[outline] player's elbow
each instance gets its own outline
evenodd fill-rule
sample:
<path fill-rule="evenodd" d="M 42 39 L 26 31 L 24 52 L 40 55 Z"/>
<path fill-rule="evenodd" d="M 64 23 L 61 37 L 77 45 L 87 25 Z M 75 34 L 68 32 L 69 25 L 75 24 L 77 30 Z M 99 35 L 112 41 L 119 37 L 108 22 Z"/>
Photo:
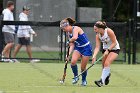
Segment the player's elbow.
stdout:
<path fill-rule="evenodd" d="M 74 43 L 69 43 L 69 46 L 72 46 L 70 47 L 74 46 Z"/>
<path fill-rule="evenodd" d="M 72 37 L 73 41 L 77 40 L 77 37 L 73 37 L 73 39 Z"/>

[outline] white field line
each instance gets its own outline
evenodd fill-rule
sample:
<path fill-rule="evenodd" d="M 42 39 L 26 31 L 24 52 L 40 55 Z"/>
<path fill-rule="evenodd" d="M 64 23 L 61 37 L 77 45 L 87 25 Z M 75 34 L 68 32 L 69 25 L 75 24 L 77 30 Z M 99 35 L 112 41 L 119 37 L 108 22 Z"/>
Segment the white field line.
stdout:
<path fill-rule="evenodd" d="M 5 92 L 12 93 L 29 93 L 29 91 L 7 91 Z M 4 92 L 0 92 L 1 93 L 6 93 Z"/>
<path fill-rule="evenodd" d="M 23 86 L 25 87 L 29 87 L 42 88 L 46 88 L 46 87 L 51 88 L 55 88 L 68 87 L 73 85 L 57 85 L 59 86 L 55 85 L 54 86 L 52 85 L 48 86 Z M 123 86 L 107 86 L 109 87 L 105 86 L 104 88 L 140 88 L 140 87 L 132 87 L 130 86 L 131 87 L 125 86 L 127 87 Z M 92 87 L 97 88 L 94 86 L 85 86 L 88 87 Z M 83 87 L 79 85 L 78 85 L 76 86 L 78 87 Z M 73 86 L 73 87 L 77 87 L 75 86 Z"/>
<path fill-rule="evenodd" d="M 139 69 L 113 69 L 111 70 L 118 71 L 127 71 L 125 70 L 130 71 L 140 71 Z"/>

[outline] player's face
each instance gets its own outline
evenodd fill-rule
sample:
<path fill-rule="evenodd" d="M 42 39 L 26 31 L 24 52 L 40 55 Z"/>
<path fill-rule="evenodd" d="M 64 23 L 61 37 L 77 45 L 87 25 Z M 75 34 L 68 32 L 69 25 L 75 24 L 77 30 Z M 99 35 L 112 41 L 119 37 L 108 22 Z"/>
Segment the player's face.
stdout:
<path fill-rule="evenodd" d="M 25 12 L 28 16 L 29 14 L 29 10 L 25 10 Z"/>
<path fill-rule="evenodd" d="M 69 26 L 67 26 L 63 28 L 64 33 L 65 32 L 69 32 L 70 31 Z"/>
<path fill-rule="evenodd" d="M 99 33 L 99 27 L 98 29 L 95 25 L 94 27 L 94 31 L 97 33 Z"/>
<path fill-rule="evenodd" d="M 15 10 L 14 9 L 14 5 L 11 5 L 10 8 L 11 11 Z"/>

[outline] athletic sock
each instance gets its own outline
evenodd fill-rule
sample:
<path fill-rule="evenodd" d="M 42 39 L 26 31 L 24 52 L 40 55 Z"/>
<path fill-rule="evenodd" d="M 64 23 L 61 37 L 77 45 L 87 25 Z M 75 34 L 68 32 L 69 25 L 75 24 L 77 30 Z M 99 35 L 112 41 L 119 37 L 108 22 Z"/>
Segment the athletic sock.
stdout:
<path fill-rule="evenodd" d="M 102 71 L 102 76 L 101 77 L 103 85 L 104 83 L 105 85 L 105 80 L 109 74 L 110 72 L 110 67 L 104 67 Z"/>
<path fill-rule="evenodd" d="M 72 70 L 74 75 L 74 77 L 78 75 L 78 68 L 77 63 L 76 65 L 72 66 L 74 65 L 71 65 Z"/>
<path fill-rule="evenodd" d="M 87 72 L 86 70 L 82 75 L 82 81 L 85 81 L 86 80 Z"/>

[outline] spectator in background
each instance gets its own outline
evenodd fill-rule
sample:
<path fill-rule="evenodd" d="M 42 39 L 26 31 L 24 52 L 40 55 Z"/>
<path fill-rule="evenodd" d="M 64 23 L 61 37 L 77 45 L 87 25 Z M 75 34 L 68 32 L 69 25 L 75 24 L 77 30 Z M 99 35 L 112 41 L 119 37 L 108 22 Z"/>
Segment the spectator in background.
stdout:
<path fill-rule="evenodd" d="M 14 37 L 15 31 L 14 33 L 15 29 L 15 26 L 11 25 L 4 25 L 2 29 L 4 36 L 4 38 L 6 45 L 3 50 L 2 52 L 2 61 L 9 62 L 13 62 L 13 61 L 9 59 L 10 55 L 10 51 L 12 48 L 14 44 Z M 2 15 L 3 13 L 3 20 L 6 21 L 14 21 L 13 11 L 14 9 L 14 2 L 12 1 L 8 1 L 7 4 L 7 8 L 3 10 Z M 3 57 L 5 56 L 7 59 L 4 59 Z"/>
<path fill-rule="evenodd" d="M 33 59 L 35 60 L 32 59 L 32 55 L 30 41 L 30 36 L 33 35 L 37 36 L 37 35 L 33 30 L 31 27 L 32 26 L 25 25 L 27 26 L 23 25 L 25 26 L 19 26 L 17 33 L 18 41 L 18 45 L 17 43 L 16 47 L 14 51 L 13 57 L 14 59 L 22 46 L 26 46 L 26 51 L 30 59 L 30 62 L 36 62 L 41 61 L 39 60 L 35 59 L 37 60 Z M 24 12 L 20 13 L 19 18 L 20 21 L 28 21 L 29 9 L 30 11 L 29 7 L 25 6 L 23 7 L 23 11 Z M 18 60 L 15 59 L 12 61 L 16 62 L 20 62 Z"/>

